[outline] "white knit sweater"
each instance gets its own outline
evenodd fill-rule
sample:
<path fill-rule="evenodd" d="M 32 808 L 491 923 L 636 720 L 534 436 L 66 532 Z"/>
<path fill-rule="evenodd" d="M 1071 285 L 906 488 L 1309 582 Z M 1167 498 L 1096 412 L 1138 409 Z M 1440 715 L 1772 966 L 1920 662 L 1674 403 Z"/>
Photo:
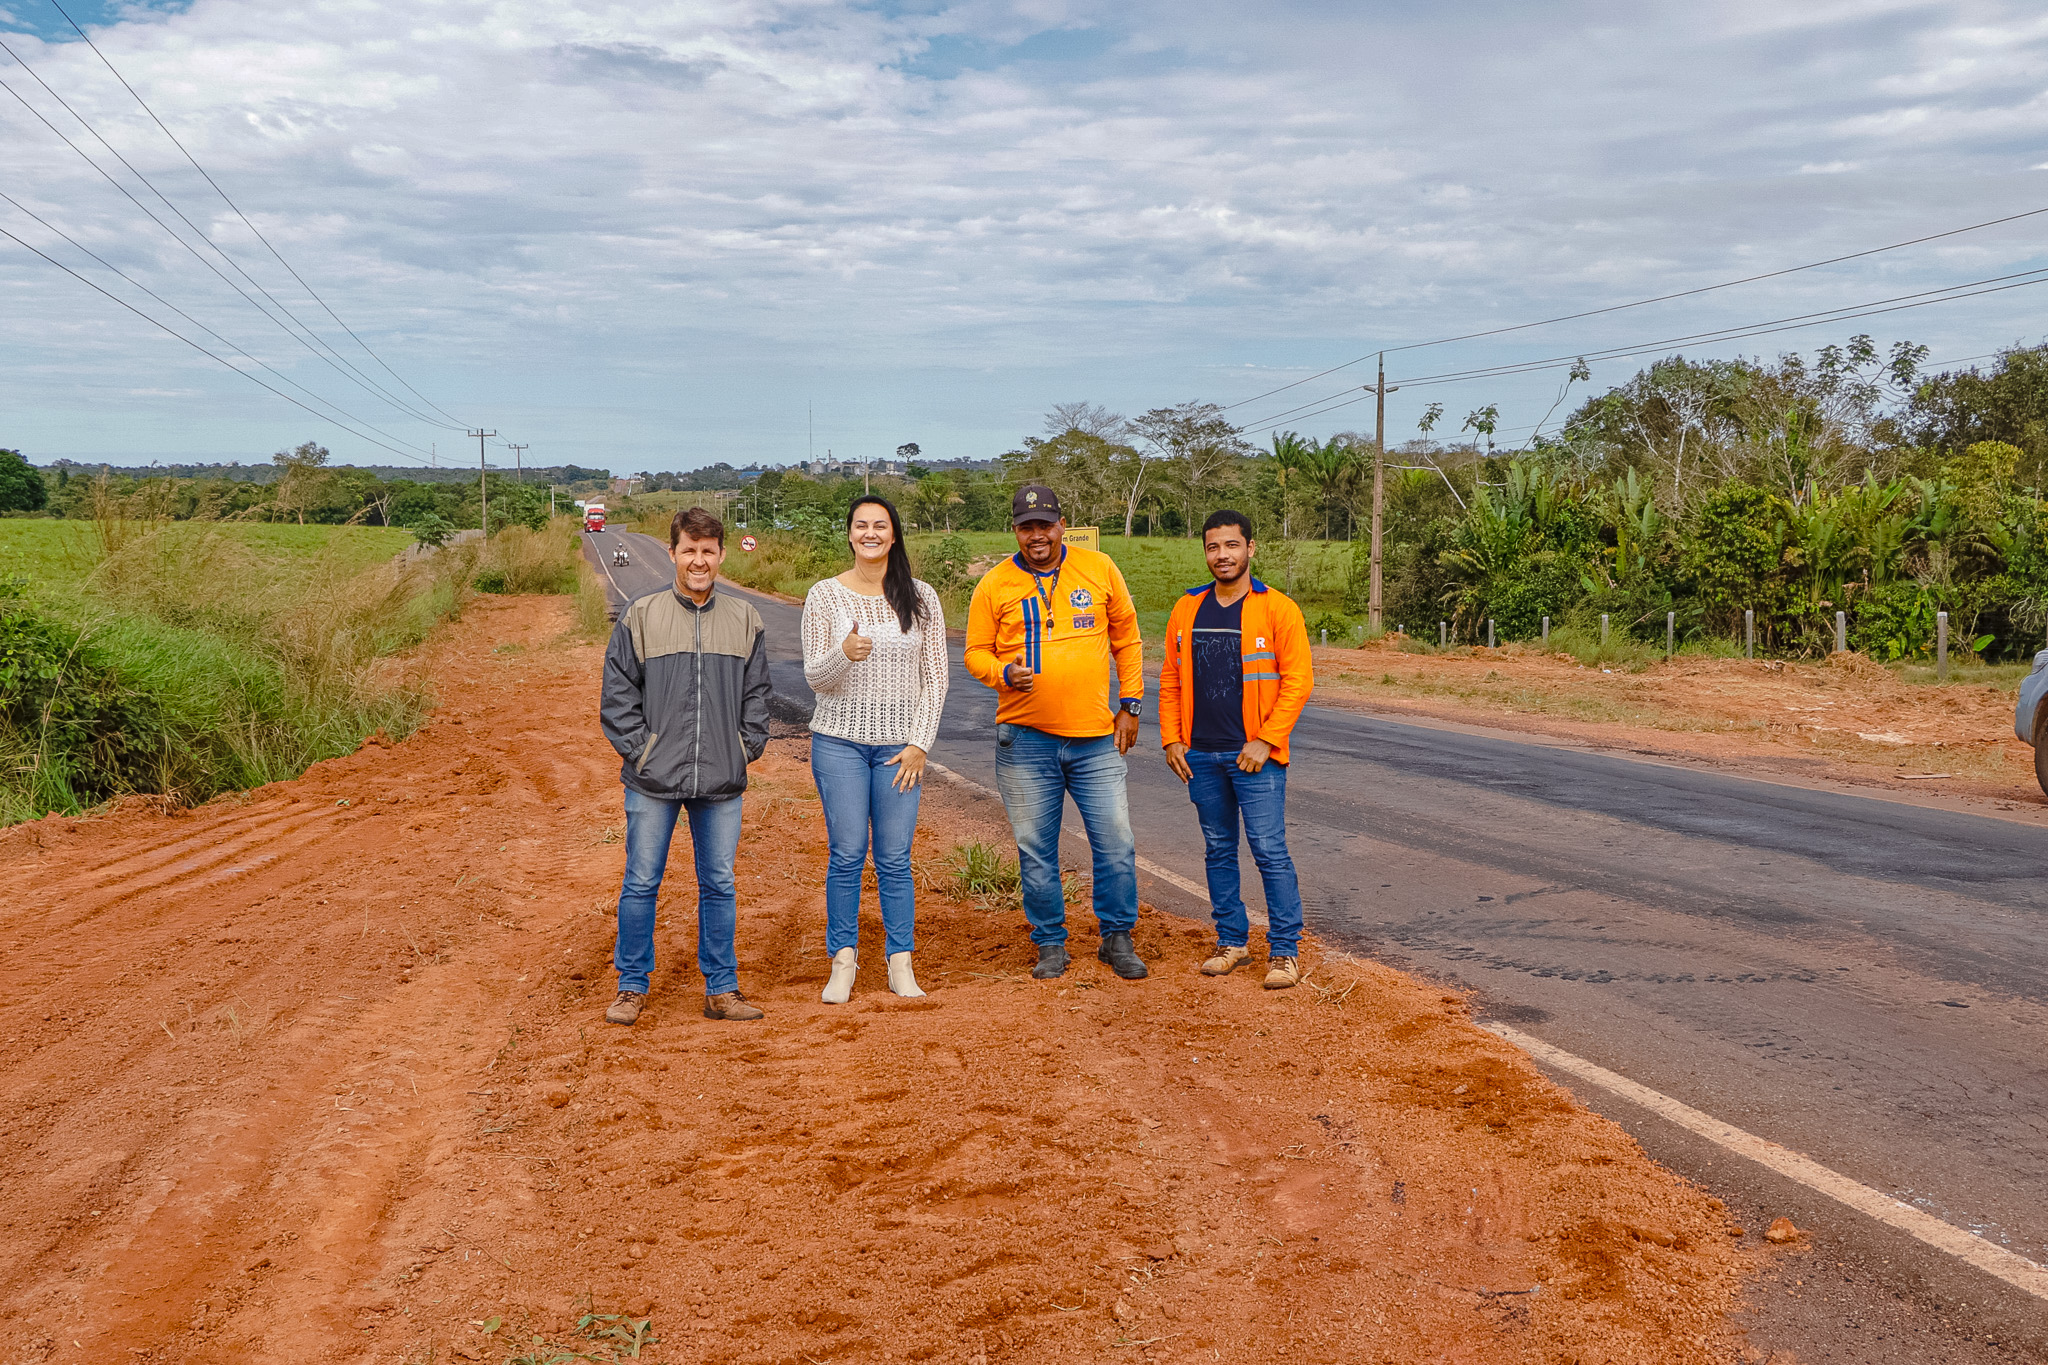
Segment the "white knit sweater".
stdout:
<path fill-rule="evenodd" d="M 800 624 L 806 677 L 817 698 L 810 729 L 817 733 L 871 745 L 911 744 L 928 753 L 935 743 L 949 678 L 943 608 L 935 591 L 921 580 L 914 583 L 924 614 L 906 634 L 884 596 L 859 594 L 830 577 L 814 584 L 807 596 Z M 867 659 L 856 663 L 847 657 L 841 645 L 855 622 L 874 645 Z"/>

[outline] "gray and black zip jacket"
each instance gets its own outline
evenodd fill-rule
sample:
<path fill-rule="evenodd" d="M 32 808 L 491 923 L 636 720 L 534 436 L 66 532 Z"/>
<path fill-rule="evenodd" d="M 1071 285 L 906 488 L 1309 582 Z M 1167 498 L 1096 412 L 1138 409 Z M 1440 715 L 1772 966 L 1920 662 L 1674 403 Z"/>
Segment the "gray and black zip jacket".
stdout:
<path fill-rule="evenodd" d="M 671 587 L 633 601 L 617 621 L 606 652 L 600 712 L 605 736 L 625 760 L 620 776 L 625 786 L 659 799 L 724 799 L 739 795 L 747 786 L 747 765 L 762 756 L 767 740 L 771 686 L 761 618 L 753 606 L 739 597 L 715 589 L 702 607 Z"/>

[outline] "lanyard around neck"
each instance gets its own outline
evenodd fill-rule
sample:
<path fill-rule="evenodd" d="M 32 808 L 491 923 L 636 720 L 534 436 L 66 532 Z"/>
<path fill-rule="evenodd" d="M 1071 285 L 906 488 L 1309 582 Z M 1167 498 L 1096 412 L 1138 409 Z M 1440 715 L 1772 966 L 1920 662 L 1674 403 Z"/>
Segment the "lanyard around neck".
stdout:
<path fill-rule="evenodd" d="M 1064 566 L 1065 548 L 1063 545 L 1059 560 L 1050 574 L 1044 574 L 1026 565 L 1034 578 L 1034 586 L 1049 621 L 1053 606 L 1053 597 L 1057 590 L 1059 580 Z"/>

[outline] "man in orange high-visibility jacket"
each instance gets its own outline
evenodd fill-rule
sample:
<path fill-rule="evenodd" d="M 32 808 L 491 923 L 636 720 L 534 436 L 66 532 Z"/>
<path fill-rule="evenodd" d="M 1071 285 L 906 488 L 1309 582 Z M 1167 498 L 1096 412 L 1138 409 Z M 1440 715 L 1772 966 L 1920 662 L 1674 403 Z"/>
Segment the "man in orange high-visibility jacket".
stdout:
<path fill-rule="evenodd" d="M 970 603 L 964 663 L 971 675 L 998 691 L 996 780 L 1017 840 L 1024 907 L 1038 955 L 1034 978 L 1055 979 L 1067 970 L 1065 907 L 1059 872 L 1059 845 L 1064 799 L 1071 795 L 1084 820 L 1093 858 L 1093 906 L 1102 935 L 1098 957 L 1124 979 L 1143 979 L 1149 972 L 1131 942 L 1137 915 L 1135 847 L 1127 806 L 1125 755 L 1136 740 L 1143 687 L 1141 643 L 1130 593 L 1115 562 L 1099 551 L 1063 545 L 1064 521 L 1056 494 L 1042 485 L 1025 485 L 1012 498 L 1018 553 L 981 577 Z M 1113 712 L 1108 700 L 1109 672 L 1114 659 L 1120 702 Z"/>
<path fill-rule="evenodd" d="M 1241 896 L 1238 854 L 1240 821 L 1262 878 L 1267 905 L 1268 989 L 1290 988 L 1300 980 L 1298 949 L 1303 917 L 1297 877 L 1285 839 L 1285 794 L 1290 734 L 1313 689 L 1312 661 L 1303 614 L 1293 601 L 1250 575 L 1255 546 L 1247 517 L 1227 509 L 1210 515 L 1203 527 L 1204 551 L 1214 582 L 1189 591 L 1170 612 L 1160 682 L 1161 732 L 1168 763 L 1188 787 L 1203 832 L 1208 889 L 1218 933 L 1217 952 L 1202 965 L 1203 973 L 1220 977 L 1249 959 L 1249 919 Z"/>

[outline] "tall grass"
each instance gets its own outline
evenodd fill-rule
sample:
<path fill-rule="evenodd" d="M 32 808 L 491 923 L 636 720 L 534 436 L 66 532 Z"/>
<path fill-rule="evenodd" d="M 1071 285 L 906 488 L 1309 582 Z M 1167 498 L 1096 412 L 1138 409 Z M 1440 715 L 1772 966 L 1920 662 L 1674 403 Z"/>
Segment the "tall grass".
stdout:
<path fill-rule="evenodd" d="M 460 611 L 480 551 L 468 546 L 406 565 L 391 561 L 353 570 L 337 554 L 287 566 L 255 554 L 218 526 L 110 518 L 96 537 L 99 559 L 77 583 L 31 588 L 15 579 L 0 596 L 0 823 L 56 811 L 75 813 L 121 794 L 150 793 L 184 804 L 299 774 L 311 763 L 351 751 L 376 730 L 401 738 L 417 727 L 432 699 L 424 678 L 393 657 L 423 639 L 438 621 Z"/>
<path fill-rule="evenodd" d="M 537 532 L 522 526 L 509 526 L 495 534 L 479 549 L 471 582 L 477 590 L 495 593 L 534 593 L 563 594 L 576 592 L 578 562 L 582 560 L 578 524 L 571 518 L 558 517 L 545 529 Z"/>

